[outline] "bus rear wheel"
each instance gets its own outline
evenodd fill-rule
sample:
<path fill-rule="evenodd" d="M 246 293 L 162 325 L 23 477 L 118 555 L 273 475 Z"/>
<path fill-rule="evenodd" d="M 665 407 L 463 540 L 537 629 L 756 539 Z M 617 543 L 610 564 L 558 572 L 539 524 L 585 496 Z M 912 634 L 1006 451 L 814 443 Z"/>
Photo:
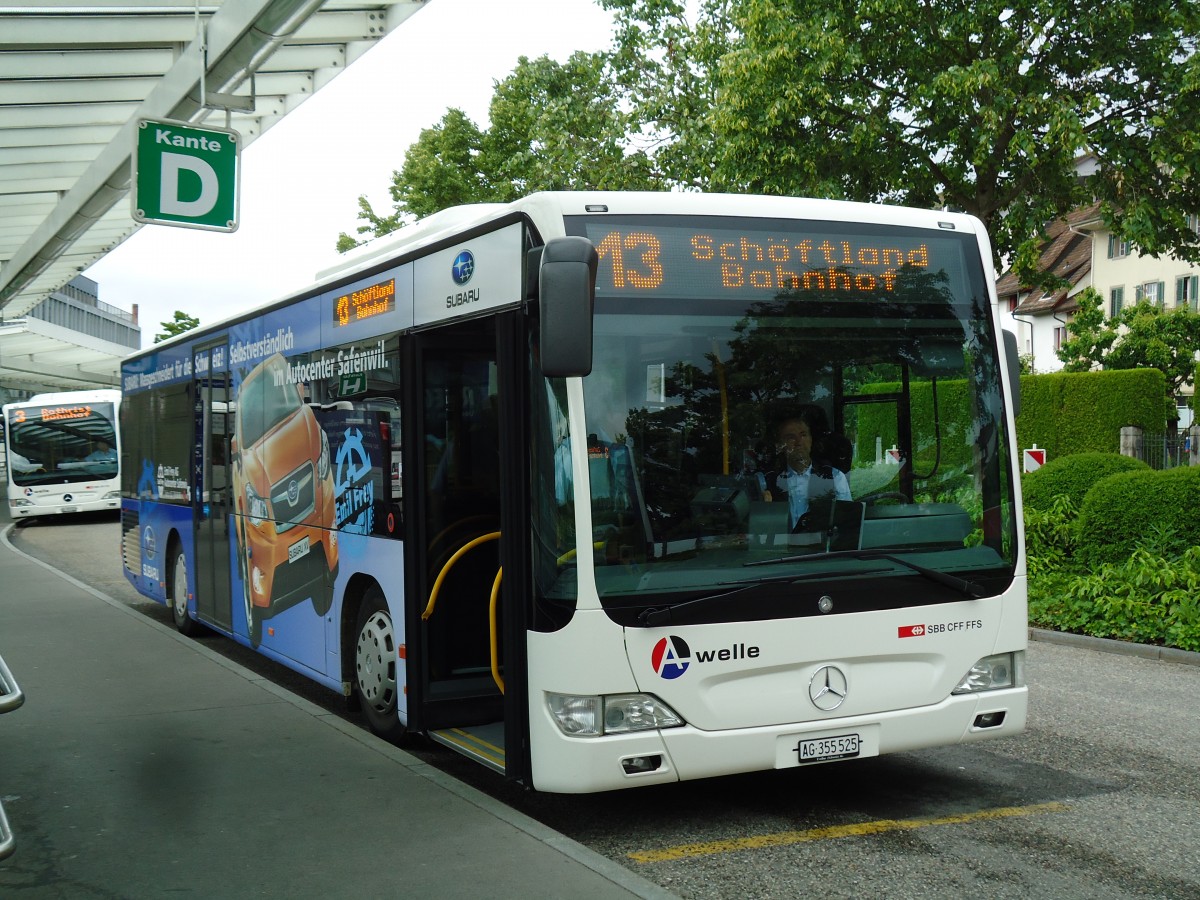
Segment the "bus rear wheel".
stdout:
<path fill-rule="evenodd" d="M 177 543 L 173 545 L 173 553 L 170 570 L 171 574 L 170 596 L 169 600 L 175 627 L 182 634 L 189 637 L 197 635 L 201 630 L 201 625 L 188 615 L 188 584 L 186 559 L 181 545 Z"/>
<path fill-rule="evenodd" d="M 397 650 L 392 619 L 383 592 L 373 584 L 364 594 L 356 622 L 354 656 L 354 690 L 360 706 L 373 732 L 387 740 L 397 742 L 405 735 L 406 727 L 399 721 L 398 710 Z"/>

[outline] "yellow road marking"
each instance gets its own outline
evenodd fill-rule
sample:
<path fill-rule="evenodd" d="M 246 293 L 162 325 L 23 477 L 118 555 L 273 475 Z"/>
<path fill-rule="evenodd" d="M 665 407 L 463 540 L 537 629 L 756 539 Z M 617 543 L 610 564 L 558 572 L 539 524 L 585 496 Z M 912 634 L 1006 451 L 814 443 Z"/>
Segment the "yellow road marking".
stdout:
<path fill-rule="evenodd" d="M 886 819 L 862 823 L 739 838 L 680 845 L 659 850 L 638 851 L 628 854 L 629 858 L 639 863 L 662 862 L 746 850 L 754 850 L 829 839 L 870 835 L 942 825 L 951 825 L 1069 810 L 1069 805 L 1056 802 L 1020 807 L 1008 807 L 940 817 L 899 820 Z"/>

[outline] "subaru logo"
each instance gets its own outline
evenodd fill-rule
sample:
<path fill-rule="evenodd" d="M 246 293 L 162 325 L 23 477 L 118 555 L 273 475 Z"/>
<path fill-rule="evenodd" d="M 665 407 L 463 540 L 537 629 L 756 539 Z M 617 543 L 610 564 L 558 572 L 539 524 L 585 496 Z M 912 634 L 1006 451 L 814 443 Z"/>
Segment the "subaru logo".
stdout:
<path fill-rule="evenodd" d="M 455 258 L 452 265 L 452 278 L 457 285 L 464 285 L 471 280 L 474 270 L 475 262 L 473 254 L 468 250 L 462 250 Z"/>
<path fill-rule="evenodd" d="M 810 699 L 817 708 L 823 711 L 832 711 L 841 706 L 848 694 L 848 682 L 844 673 L 837 666 L 827 665 L 818 669 L 814 674 L 810 682 L 809 691 Z"/>
<path fill-rule="evenodd" d="M 156 540 L 151 526 L 147 525 L 143 532 L 143 544 L 146 557 L 152 560 L 156 552 Z"/>
<path fill-rule="evenodd" d="M 287 489 L 287 498 L 290 505 L 295 505 L 299 496 L 299 487 L 298 482 L 293 478 L 289 483 Z"/>

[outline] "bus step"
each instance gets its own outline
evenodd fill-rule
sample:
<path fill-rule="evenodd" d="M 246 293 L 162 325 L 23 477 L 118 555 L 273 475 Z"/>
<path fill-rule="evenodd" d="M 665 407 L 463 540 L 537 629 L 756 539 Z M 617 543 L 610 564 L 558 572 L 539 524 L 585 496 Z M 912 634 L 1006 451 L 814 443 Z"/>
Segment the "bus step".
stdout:
<path fill-rule="evenodd" d="M 431 731 L 429 735 L 432 739 L 502 774 L 505 773 L 504 722 L 497 722 L 488 724 L 456 728 L 449 728 Z"/>

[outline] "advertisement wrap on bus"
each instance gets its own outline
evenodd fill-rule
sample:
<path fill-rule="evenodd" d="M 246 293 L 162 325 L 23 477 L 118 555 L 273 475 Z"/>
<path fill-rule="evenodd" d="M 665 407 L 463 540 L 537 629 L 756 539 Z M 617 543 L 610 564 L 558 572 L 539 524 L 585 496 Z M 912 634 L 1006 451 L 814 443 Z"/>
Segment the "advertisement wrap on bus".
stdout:
<path fill-rule="evenodd" d="M 989 244 L 977 221 L 961 215 L 786 198 L 600 193 L 547 195 L 442 213 L 356 255 L 296 295 L 132 355 L 122 366 L 122 552 L 127 578 L 144 594 L 168 605 L 184 634 L 214 628 L 347 697 L 377 734 L 394 742 L 418 732 L 540 791 L 583 792 L 823 763 L 1011 735 L 1025 728 L 1025 578 L 1013 431 L 1015 378 L 999 325 Z"/>

